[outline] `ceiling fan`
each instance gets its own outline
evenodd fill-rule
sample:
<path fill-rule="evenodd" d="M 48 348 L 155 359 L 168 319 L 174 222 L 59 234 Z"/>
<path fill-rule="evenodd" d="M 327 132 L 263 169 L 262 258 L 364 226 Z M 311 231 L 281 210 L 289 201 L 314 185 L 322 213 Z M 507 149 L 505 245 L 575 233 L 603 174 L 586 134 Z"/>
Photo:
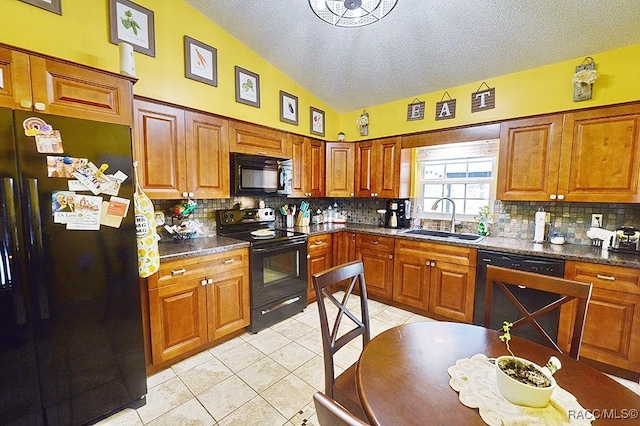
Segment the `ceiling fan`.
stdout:
<path fill-rule="evenodd" d="M 309 0 L 310 7 L 319 18 L 328 23 L 334 26 L 345 27 L 355 27 L 367 25 L 378 21 L 388 14 L 395 6 L 398 0 Z"/>

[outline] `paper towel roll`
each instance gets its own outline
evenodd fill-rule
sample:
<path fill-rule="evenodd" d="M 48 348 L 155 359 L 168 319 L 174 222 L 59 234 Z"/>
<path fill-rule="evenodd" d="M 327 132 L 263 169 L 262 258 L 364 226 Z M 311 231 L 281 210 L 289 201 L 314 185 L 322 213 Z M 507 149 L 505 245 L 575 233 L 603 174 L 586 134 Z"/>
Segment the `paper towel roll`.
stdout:
<path fill-rule="evenodd" d="M 136 77 L 136 72 L 135 67 L 133 46 L 131 44 L 124 42 L 118 42 L 119 49 L 120 67 L 120 73 L 127 76 Z"/>
<path fill-rule="evenodd" d="M 535 213 L 534 223 L 535 223 L 534 237 L 534 241 L 539 243 L 545 241 L 546 212 L 542 211 L 539 211 Z"/>

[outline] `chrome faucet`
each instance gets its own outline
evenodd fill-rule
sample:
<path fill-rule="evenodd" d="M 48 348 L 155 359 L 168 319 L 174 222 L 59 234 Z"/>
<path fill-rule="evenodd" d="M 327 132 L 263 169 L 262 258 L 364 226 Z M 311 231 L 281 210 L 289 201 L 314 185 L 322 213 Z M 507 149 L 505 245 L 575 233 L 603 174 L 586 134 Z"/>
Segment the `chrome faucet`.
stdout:
<path fill-rule="evenodd" d="M 451 203 L 452 207 L 452 212 L 450 228 L 450 232 L 454 233 L 455 231 L 456 222 L 455 215 L 456 207 L 455 203 L 451 198 L 447 197 L 443 197 L 439 199 L 432 205 L 431 209 L 436 211 L 439 202 L 443 200 L 447 200 Z"/>

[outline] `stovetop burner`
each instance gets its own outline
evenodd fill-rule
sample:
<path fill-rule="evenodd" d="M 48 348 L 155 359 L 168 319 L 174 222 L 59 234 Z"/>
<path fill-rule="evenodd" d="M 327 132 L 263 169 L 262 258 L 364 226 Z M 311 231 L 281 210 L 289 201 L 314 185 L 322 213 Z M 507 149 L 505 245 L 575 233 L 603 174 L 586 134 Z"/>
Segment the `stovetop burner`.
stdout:
<path fill-rule="evenodd" d="M 287 240 L 298 239 L 307 239 L 306 234 L 286 229 L 276 229 L 275 224 L 276 218 L 274 209 L 270 208 L 264 208 L 260 209 L 228 210 L 216 210 L 217 230 L 218 235 L 226 236 L 237 239 L 250 242 L 254 245 L 259 245 Z"/>

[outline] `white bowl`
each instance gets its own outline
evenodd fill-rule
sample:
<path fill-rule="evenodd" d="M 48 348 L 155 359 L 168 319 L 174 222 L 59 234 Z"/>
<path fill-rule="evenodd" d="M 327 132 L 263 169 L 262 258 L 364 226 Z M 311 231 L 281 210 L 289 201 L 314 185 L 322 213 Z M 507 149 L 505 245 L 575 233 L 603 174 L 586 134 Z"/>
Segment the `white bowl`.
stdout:
<path fill-rule="evenodd" d="M 541 367 L 534 363 L 525 359 L 509 356 L 501 356 L 496 359 L 495 363 L 498 389 L 505 398 L 514 404 L 524 406 L 539 408 L 546 407 L 553 392 L 557 385 L 555 379 L 543 371 Z M 542 372 L 550 379 L 551 385 L 543 388 L 537 387 L 523 383 L 509 376 L 499 368 L 500 361 L 509 358 L 514 358 L 533 365 L 538 370 Z"/>

